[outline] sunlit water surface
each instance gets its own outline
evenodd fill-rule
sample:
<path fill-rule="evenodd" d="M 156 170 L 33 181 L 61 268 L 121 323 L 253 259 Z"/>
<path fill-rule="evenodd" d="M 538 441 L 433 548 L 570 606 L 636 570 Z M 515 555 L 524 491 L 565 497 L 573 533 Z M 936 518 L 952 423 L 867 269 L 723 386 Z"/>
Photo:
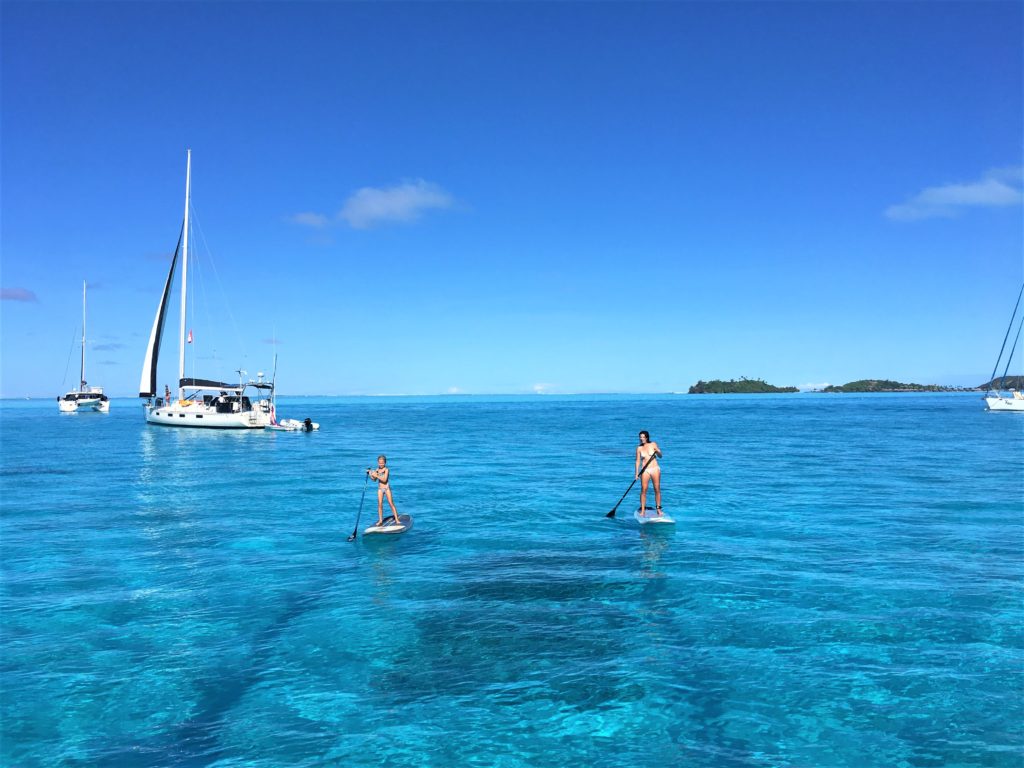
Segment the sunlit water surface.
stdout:
<path fill-rule="evenodd" d="M 0 408 L 2 463 L 2 730 L 0 763 L 14 766 L 450 766 L 1021 766 L 1024 734 L 1024 557 L 1024 416 L 986 413 L 978 395 L 800 396 L 282 399 L 279 413 L 322 423 L 320 433 L 207 432 L 145 426 L 137 401 L 115 399 L 110 414 L 59 415 L 54 402 L 4 402 Z M 645 428 L 662 444 L 666 509 L 679 520 L 674 530 L 642 531 L 632 518 L 635 489 L 613 520 L 605 516 L 632 480 L 635 434 Z M 411 533 L 350 542 L 368 465 L 387 452 L 398 509 L 416 518 Z M 377 515 L 370 485 L 360 527 Z"/>

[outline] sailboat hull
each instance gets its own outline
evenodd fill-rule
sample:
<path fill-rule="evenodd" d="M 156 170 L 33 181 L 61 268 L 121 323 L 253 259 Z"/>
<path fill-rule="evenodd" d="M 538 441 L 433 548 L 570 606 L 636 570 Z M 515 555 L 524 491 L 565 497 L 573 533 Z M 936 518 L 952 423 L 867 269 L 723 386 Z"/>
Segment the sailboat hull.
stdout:
<path fill-rule="evenodd" d="M 995 411 L 1024 412 L 1024 399 L 1013 397 L 986 396 L 985 400 L 988 410 Z"/>
<path fill-rule="evenodd" d="M 146 405 L 146 421 L 151 424 L 167 426 L 207 429 L 264 429 L 270 425 L 272 420 L 269 401 L 260 401 L 269 404 L 264 408 L 259 402 L 252 410 L 228 412 L 220 412 L 216 407 L 205 405 L 201 402 L 188 402 L 184 405 L 177 401 L 170 404 L 156 406 Z"/>

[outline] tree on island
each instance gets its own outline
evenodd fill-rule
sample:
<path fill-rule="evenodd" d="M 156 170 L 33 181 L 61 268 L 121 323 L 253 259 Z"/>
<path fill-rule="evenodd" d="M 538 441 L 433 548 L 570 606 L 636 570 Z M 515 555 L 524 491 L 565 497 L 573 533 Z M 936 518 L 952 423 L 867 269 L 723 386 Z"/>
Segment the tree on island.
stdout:
<path fill-rule="evenodd" d="M 700 380 L 694 385 L 689 388 L 688 394 L 714 394 L 737 393 L 747 394 L 752 393 L 790 393 L 800 391 L 795 387 L 779 387 L 771 385 L 760 379 L 749 379 L 741 376 L 738 381 L 734 380 L 725 381 L 719 380 L 704 381 Z"/>

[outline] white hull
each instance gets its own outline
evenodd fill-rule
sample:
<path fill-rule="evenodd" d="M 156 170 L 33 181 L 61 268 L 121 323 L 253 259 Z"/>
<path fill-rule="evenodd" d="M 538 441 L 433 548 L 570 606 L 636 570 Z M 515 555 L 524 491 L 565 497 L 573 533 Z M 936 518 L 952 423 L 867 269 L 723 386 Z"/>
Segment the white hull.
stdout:
<path fill-rule="evenodd" d="M 1024 400 L 1015 397 L 985 396 L 985 400 L 988 410 L 993 411 L 1001 411 L 1024 412 Z"/>
<path fill-rule="evenodd" d="M 72 400 L 58 399 L 60 413 L 94 412 L 109 413 L 109 399 L 91 398 L 87 399 L 83 398 L 82 399 Z"/>
<path fill-rule="evenodd" d="M 147 423 L 167 426 L 212 429 L 264 429 L 271 424 L 272 418 L 269 400 L 256 401 L 251 410 L 224 412 L 219 412 L 215 405 L 206 405 L 201 402 L 192 401 L 185 405 L 177 401 L 157 406 L 145 405 Z"/>
<path fill-rule="evenodd" d="M 296 419 L 283 419 L 277 424 L 271 426 L 275 431 L 314 431 L 319 430 L 320 426 L 318 422 L 311 422 L 308 430 L 304 422 Z"/>

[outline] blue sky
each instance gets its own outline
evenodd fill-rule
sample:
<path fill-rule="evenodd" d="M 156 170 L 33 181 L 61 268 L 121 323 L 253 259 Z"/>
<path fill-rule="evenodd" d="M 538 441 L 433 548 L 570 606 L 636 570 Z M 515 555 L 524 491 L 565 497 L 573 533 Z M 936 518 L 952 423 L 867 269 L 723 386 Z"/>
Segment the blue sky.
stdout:
<path fill-rule="evenodd" d="M 271 368 L 276 350 L 281 394 L 683 392 L 700 378 L 762 377 L 775 384 L 805 386 L 870 378 L 949 384 L 980 384 L 990 373 L 1024 275 L 1022 196 L 1024 21 L 1021 3 L 178 3 L 2 3 L 0 397 L 57 396 L 76 382 L 81 283 L 89 281 L 88 380 L 115 395 L 135 395 L 148 332 L 181 223 L 186 149 L 191 147 L 198 255 L 192 374 L 213 379 Z M 176 377 L 177 314 L 161 362 L 161 384 Z"/>

